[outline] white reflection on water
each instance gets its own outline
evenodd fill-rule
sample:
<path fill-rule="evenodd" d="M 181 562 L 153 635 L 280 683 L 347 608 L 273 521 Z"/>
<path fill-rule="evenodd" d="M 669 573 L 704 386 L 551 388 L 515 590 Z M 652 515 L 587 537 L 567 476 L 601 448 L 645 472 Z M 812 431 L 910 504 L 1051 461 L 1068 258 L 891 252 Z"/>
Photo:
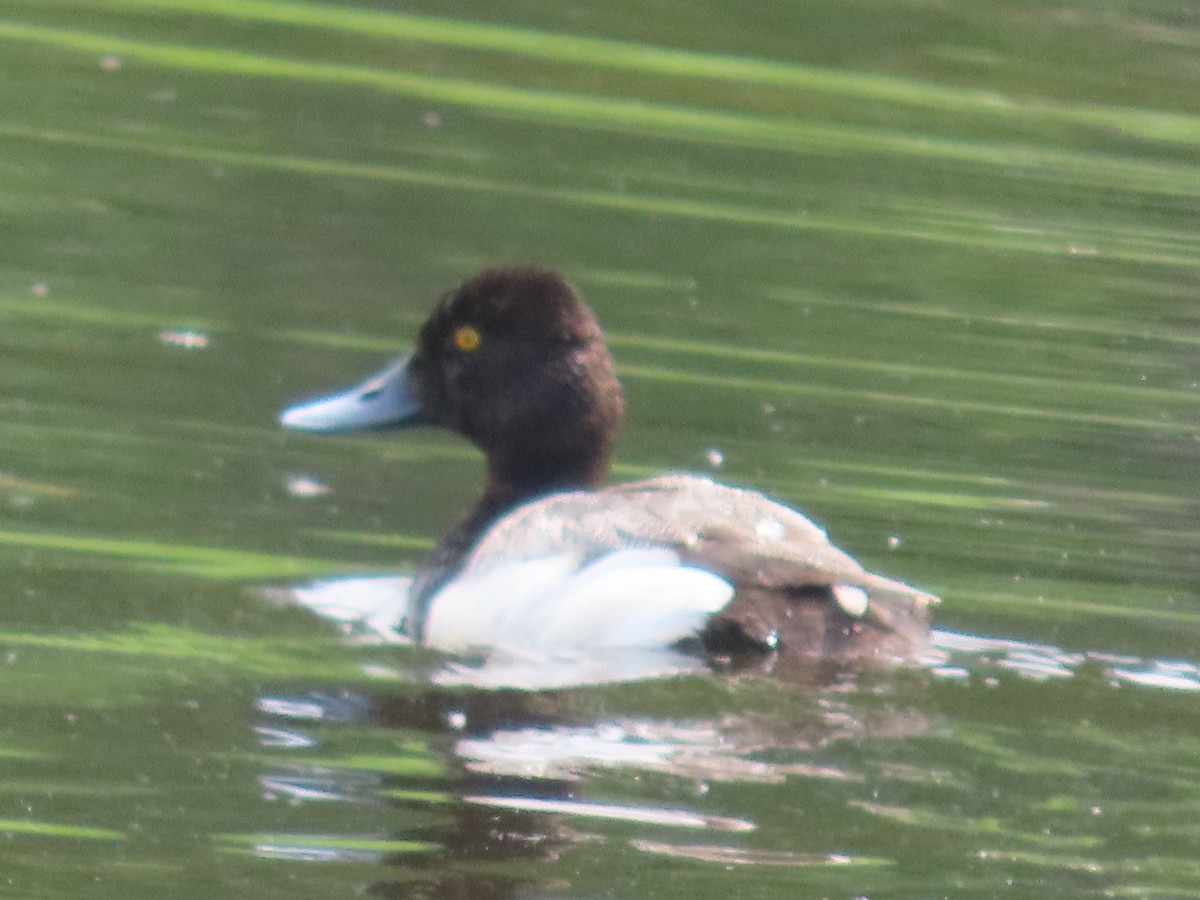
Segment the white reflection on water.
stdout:
<path fill-rule="evenodd" d="M 464 802 L 496 808 L 512 809 L 532 813 L 549 813 L 662 826 L 727 831 L 751 831 L 756 827 L 750 822 L 743 819 L 706 815 L 688 810 L 646 806 L 589 802 L 565 799 L 553 799 L 519 796 L 468 795 L 461 798 Z"/>
<path fill-rule="evenodd" d="M 300 748 L 307 748 L 315 745 L 315 741 L 311 738 L 294 730 L 262 726 L 256 726 L 252 729 L 258 737 L 260 745 L 264 747 L 289 749 Z"/>
<path fill-rule="evenodd" d="M 771 746 L 773 737 L 757 734 L 752 720 L 679 722 L 650 719 L 621 719 L 582 725 L 557 725 L 495 730 L 484 736 L 459 740 L 454 751 L 469 770 L 496 776 L 574 781 L 582 777 L 581 773 L 594 766 L 631 767 L 702 781 L 777 783 L 792 775 L 840 781 L 861 779 L 857 776 L 832 767 L 800 763 L 763 762 L 752 757 L 755 752 Z M 802 744 L 813 740 L 811 735 L 796 736 Z M 924 730 L 923 721 L 912 730 Z M 828 725 L 829 735 L 837 731 Z"/>
<path fill-rule="evenodd" d="M 1053 645 L 935 630 L 932 635 L 931 652 L 925 661 L 936 675 L 946 678 L 966 678 L 990 664 L 1038 681 L 1072 677 L 1083 663 L 1100 664 L 1107 675 L 1116 681 L 1171 690 L 1200 691 L 1200 665 L 1187 661 L 1148 660 L 1131 656 L 1110 654 L 1098 651 L 1070 652 Z"/>
<path fill-rule="evenodd" d="M 317 615 L 338 623 L 347 635 L 361 641 L 407 644 L 412 642 L 402 633 L 409 606 L 408 597 L 413 578 L 402 576 L 361 576 L 355 577 L 324 579 L 284 589 L 269 589 L 266 593 L 269 598 L 307 608 Z"/>
<path fill-rule="evenodd" d="M 767 865 L 800 868 L 827 866 L 878 865 L 878 860 L 856 858 L 846 854 L 818 854 L 724 846 L 708 844 L 681 844 L 641 839 L 634 839 L 629 842 L 633 848 L 646 853 L 676 858 L 715 863 L 723 866 L 744 865 Z"/>
<path fill-rule="evenodd" d="M 315 782 L 311 779 L 262 776 L 259 781 L 265 799 L 271 800 L 285 798 L 290 801 L 344 801 L 348 799 L 344 792 L 338 789 L 336 783 L 331 780 L 323 782 Z"/>

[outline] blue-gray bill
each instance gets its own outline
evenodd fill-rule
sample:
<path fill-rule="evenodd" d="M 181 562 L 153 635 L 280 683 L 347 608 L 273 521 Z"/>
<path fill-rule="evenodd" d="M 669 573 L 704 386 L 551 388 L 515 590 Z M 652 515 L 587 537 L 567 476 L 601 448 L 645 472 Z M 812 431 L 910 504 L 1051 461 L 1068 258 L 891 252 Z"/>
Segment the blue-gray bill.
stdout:
<path fill-rule="evenodd" d="M 409 359 L 407 355 L 397 360 L 359 385 L 337 394 L 300 403 L 287 408 L 281 414 L 279 420 L 282 425 L 293 429 L 322 432 L 334 432 L 399 426 L 419 421 L 422 412 L 420 404 L 407 387 Z"/>

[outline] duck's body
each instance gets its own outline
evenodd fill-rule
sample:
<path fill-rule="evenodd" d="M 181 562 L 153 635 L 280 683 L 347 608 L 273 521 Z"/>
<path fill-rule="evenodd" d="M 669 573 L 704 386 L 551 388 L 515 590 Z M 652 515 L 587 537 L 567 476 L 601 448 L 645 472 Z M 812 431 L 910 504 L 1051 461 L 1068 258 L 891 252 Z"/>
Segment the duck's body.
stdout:
<path fill-rule="evenodd" d="M 450 651 L 561 645 L 602 648 L 672 644 L 714 655 L 775 653 L 819 659 L 900 661 L 915 658 L 926 646 L 931 595 L 871 573 L 827 541 L 824 531 L 802 515 L 755 492 L 728 487 L 698 476 L 674 475 L 599 489 L 624 405 L 595 317 L 558 274 L 536 267 L 488 270 L 444 297 L 421 333 L 416 352 L 350 392 L 290 409 L 282 421 L 292 427 L 326 431 L 427 422 L 453 428 L 473 440 L 489 455 L 486 490 L 472 511 L 443 539 L 420 570 L 413 588 L 407 630 L 413 638 Z"/>

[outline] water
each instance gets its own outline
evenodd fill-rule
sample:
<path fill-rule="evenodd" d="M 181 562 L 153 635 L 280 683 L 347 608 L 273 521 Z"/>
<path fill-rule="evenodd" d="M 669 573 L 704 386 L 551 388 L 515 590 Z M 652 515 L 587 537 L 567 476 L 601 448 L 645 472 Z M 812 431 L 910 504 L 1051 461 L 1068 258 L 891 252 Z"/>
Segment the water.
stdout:
<path fill-rule="evenodd" d="M 0 637 L 0 893 L 8 896 L 751 897 L 1198 896 L 1199 497 L 1193 483 L 1200 441 L 1195 15 L 1189 5 L 1145 2 L 1075 10 L 1009 3 L 879 9 L 841 2 L 764 8 L 722 5 L 422 4 L 8 1 L 0 5 L 0 448 L 0 559 L 7 572 Z M 689 675 L 558 691 L 495 691 L 445 683 L 447 660 L 422 650 L 370 641 L 275 598 L 312 577 L 403 573 L 474 497 L 482 468 L 475 452 L 445 433 L 324 438 L 282 433 L 273 420 L 283 402 L 355 380 L 407 345 L 438 293 L 486 263 L 533 258 L 566 270 L 605 322 L 630 406 L 615 477 L 689 468 L 763 490 L 804 509 L 868 566 L 942 594 L 935 656 L 920 670 L 829 681 L 810 671 Z"/>

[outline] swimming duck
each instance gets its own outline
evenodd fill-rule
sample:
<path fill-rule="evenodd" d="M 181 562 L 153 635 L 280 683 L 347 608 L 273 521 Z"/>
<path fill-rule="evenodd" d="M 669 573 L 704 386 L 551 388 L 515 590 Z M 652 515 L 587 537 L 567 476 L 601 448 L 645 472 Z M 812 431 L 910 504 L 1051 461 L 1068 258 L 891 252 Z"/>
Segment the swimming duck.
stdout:
<path fill-rule="evenodd" d="M 602 488 L 624 407 L 622 392 L 596 316 L 558 272 L 532 265 L 487 269 L 443 296 L 422 328 L 413 351 L 349 391 L 286 408 L 279 421 L 290 428 L 322 432 L 432 424 L 458 432 L 482 450 L 487 460 L 485 487 L 475 506 L 438 542 L 412 582 L 404 630 L 414 639 L 449 652 L 568 647 L 596 650 L 670 645 L 713 658 L 766 654 L 842 662 L 898 662 L 916 659 L 926 647 L 932 595 L 870 572 L 829 542 L 824 531 L 800 513 L 752 491 L 722 485 L 700 475 L 676 474 Z"/>

